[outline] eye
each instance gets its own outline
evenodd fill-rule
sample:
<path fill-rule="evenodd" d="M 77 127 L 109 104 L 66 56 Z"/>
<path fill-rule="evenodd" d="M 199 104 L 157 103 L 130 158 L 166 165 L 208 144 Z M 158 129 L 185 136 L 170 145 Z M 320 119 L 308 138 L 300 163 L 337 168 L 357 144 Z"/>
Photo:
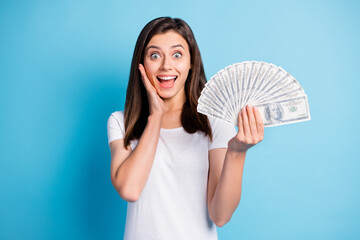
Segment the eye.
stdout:
<path fill-rule="evenodd" d="M 173 56 L 176 58 L 179 58 L 183 55 L 181 53 L 177 52 L 176 53 L 175 52 Z"/>
<path fill-rule="evenodd" d="M 161 56 L 157 53 L 152 53 L 151 55 L 150 53 L 150 58 L 155 59 L 157 59 Z"/>

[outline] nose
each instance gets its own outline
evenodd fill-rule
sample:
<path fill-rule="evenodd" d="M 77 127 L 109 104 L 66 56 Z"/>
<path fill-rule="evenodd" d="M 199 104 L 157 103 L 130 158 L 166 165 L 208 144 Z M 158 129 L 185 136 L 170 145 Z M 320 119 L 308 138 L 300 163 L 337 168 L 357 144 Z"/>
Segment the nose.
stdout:
<path fill-rule="evenodd" d="M 163 58 L 162 64 L 161 66 L 163 70 L 170 70 L 172 67 L 171 58 L 166 56 Z"/>

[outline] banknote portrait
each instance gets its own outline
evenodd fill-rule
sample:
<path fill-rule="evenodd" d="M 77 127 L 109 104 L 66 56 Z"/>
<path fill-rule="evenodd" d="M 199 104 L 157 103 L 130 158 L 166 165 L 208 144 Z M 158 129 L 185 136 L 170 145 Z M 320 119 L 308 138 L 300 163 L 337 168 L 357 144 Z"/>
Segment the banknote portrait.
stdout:
<path fill-rule="evenodd" d="M 283 110 L 280 104 L 276 103 L 271 103 L 267 105 L 266 104 L 264 115 L 266 119 L 269 123 L 274 123 L 281 122 L 282 120 L 283 114 Z"/>

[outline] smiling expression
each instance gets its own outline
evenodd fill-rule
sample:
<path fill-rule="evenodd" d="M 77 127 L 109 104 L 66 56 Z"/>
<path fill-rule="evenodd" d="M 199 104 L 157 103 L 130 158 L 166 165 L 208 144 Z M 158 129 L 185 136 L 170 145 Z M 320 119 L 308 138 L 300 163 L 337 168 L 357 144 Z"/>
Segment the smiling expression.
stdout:
<path fill-rule="evenodd" d="M 191 60 L 189 47 L 185 39 L 179 34 L 171 30 L 169 32 L 154 35 L 146 46 L 144 58 L 144 65 L 146 72 L 148 78 L 157 91 L 158 95 L 164 99 L 171 99 L 185 102 L 186 98 L 184 85 L 191 67 Z"/>

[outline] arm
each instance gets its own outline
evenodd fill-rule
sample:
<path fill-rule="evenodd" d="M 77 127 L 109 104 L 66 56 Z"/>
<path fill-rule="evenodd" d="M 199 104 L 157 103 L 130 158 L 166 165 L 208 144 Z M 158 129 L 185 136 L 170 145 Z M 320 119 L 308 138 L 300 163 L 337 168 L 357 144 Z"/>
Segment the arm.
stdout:
<path fill-rule="evenodd" d="M 241 115 L 239 114 L 239 127 L 237 135 L 228 142 L 228 149 L 213 149 L 209 151 L 210 164 L 208 188 L 208 203 L 209 215 L 211 219 L 216 225 L 220 227 L 227 223 L 230 220 L 240 201 L 243 171 L 246 153 L 249 148 L 262 141 L 264 129 L 261 117 L 258 111 L 248 106 L 246 110 L 242 110 Z"/>
<path fill-rule="evenodd" d="M 111 180 L 114 187 L 122 198 L 127 201 L 132 202 L 136 201 L 139 197 L 147 181 L 154 159 L 158 142 L 160 131 L 161 119 L 149 115 L 148 122 L 136 148 L 132 151 L 124 148 L 124 139 L 120 139 L 110 142 L 111 156 Z"/>
<path fill-rule="evenodd" d="M 148 94 L 150 115 L 146 126 L 139 140 L 137 147 L 132 151 L 125 148 L 123 139 L 120 139 L 110 142 L 111 158 L 111 180 L 114 187 L 122 198 L 127 201 L 132 202 L 136 201 L 139 197 L 147 181 L 155 156 L 159 138 L 162 119 L 165 111 L 164 103 L 157 93 L 155 88 L 151 84 L 146 75 L 144 67 L 140 64 L 139 69 L 142 75 L 142 79 Z"/>

